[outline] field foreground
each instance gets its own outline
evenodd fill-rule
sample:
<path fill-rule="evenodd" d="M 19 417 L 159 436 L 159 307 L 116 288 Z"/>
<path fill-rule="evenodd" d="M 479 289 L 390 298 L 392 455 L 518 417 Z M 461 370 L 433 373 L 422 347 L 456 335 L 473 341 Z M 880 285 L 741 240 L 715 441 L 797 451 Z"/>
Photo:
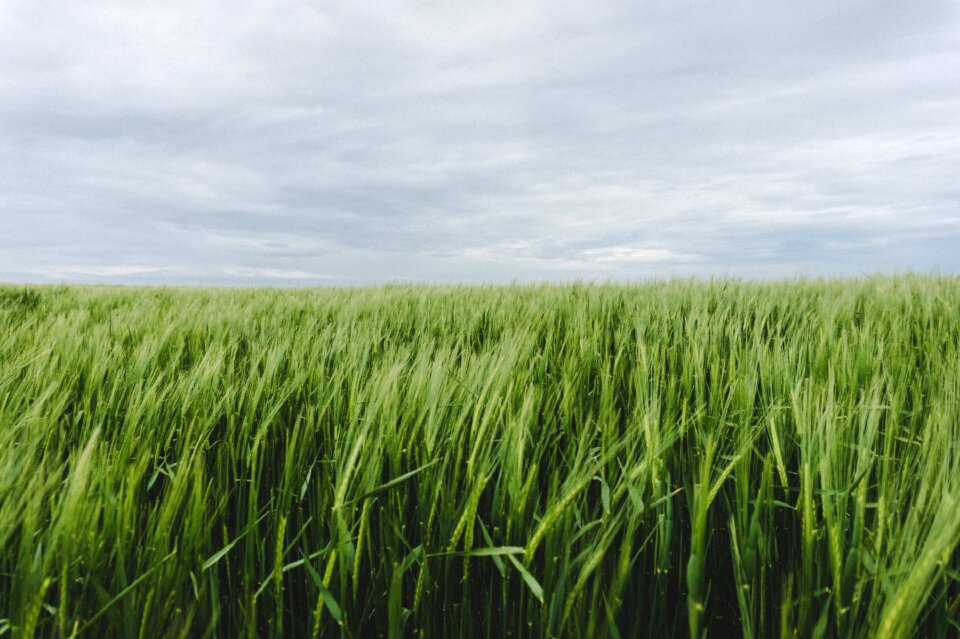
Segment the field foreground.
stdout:
<path fill-rule="evenodd" d="M 207 290 L 0 286 L 0 637 L 312 637 L 949 637 L 960 631 L 960 278 L 908 276 L 844 281 L 753 284 L 733 282 L 521 287 L 390 287 L 344 290 Z"/>

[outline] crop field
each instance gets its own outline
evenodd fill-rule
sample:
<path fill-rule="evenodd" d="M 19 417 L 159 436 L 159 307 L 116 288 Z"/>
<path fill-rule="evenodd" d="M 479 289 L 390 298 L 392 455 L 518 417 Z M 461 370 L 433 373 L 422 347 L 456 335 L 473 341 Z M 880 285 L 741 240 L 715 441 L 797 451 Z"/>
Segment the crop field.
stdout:
<path fill-rule="evenodd" d="M 304 290 L 0 286 L 0 638 L 95 637 L 956 637 L 960 631 L 960 278 L 914 275 L 843 280 L 758 283 L 672 281 L 639 285 L 415 286 Z"/>

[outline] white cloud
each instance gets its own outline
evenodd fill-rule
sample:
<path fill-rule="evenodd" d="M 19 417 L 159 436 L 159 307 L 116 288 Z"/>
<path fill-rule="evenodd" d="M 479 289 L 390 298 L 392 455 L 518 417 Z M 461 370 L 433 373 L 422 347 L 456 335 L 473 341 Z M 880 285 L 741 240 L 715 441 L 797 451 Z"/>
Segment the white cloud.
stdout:
<path fill-rule="evenodd" d="M 338 281 L 350 279 L 344 275 L 321 273 L 291 269 L 258 268 L 246 267 L 233 267 L 221 269 L 224 275 L 234 278 L 257 280 L 305 280 L 328 281 Z"/>
<path fill-rule="evenodd" d="M 10 0 L 0 5 L 0 279 L 60 276 L 75 280 L 258 283 L 325 281 L 495 281 L 586 278 L 627 279 L 675 273 L 758 275 L 898 269 L 960 271 L 960 189 L 960 9 L 953 3 L 783 5 L 751 0 L 707 6 L 613 0 L 419 4 L 398 0 L 373 4 L 200 0 L 192 3 L 99 1 L 61 4 Z"/>
<path fill-rule="evenodd" d="M 100 265 L 82 265 L 80 266 L 59 266 L 41 271 L 46 277 L 57 279 L 74 279 L 87 276 L 98 278 L 122 278 L 126 276 L 162 273 L 171 270 L 158 267 L 144 266 Z"/>
<path fill-rule="evenodd" d="M 585 258 L 599 262 L 631 262 L 650 263 L 687 261 L 699 259 L 700 256 L 679 254 L 667 249 L 657 248 L 635 248 L 624 246 L 612 246 L 585 250 L 581 253 Z"/>

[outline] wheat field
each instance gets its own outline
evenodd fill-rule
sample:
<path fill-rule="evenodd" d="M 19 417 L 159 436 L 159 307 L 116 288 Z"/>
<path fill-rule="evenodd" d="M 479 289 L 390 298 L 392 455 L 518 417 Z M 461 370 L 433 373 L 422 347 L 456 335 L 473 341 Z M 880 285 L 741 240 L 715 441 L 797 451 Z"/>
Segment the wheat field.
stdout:
<path fill-rule="evenodd" d="M 951 637 L 960 631 L 960 278 L 908 276 L 761 283 L 681 280 L 634 285 L 416 286 L 295 290 L 0 286 L 0 637 L 839 637 Z"/>

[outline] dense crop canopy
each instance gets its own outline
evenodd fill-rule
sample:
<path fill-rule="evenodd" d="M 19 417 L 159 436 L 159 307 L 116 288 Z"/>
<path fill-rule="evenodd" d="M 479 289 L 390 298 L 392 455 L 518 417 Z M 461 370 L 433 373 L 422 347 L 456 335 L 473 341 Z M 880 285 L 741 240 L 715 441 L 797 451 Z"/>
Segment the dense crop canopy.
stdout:
<path fill-rule="evenodd" d="M 947 637 L 960 632 L 960 283 L 951 277 L 907 277 L 783 283 L 673 282 L 633 286 L 391 287 L 345 290 L 244 290 L 0 287 L 0 637 L 350 636 L 487 637 L 559 636 L 660 637 Z"/>

